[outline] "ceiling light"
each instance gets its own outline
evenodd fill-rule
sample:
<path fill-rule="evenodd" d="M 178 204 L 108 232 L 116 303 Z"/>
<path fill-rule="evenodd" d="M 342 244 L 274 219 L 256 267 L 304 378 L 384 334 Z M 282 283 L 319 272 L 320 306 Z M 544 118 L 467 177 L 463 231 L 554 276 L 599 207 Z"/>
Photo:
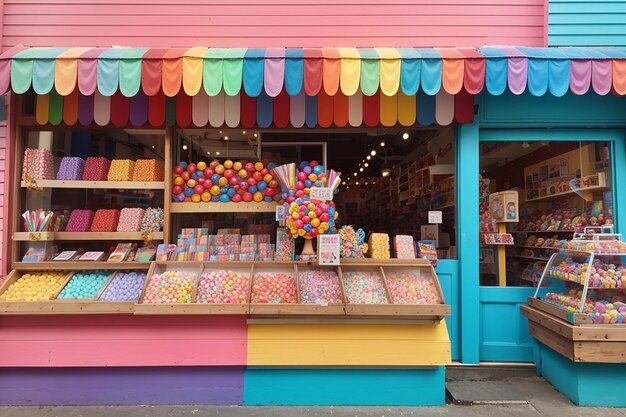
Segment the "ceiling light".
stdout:
<path fill-rule="evenodd" d="M 258 137 L 258 133 L 255 132 L 254 135 L 255 139 L 256 138 Z"/>
<path fill-rule="evenodd" d="M 346 185 L 346 182 L 344 181 L 343 180 L 342 185 Z"/>
<path fill-rule="evenodd" d="M 382 177 L 388 177 L 392 171 L 387 167 L 381 170 Z"/>
<path fill-rule="evenodd" d="M 369 185 L 367 181 L 365 183 L 366 186 Z"/>
<path fill-rule="evenodd" d="M 409 138 L 409 134 L 408 132 L 404 132 L 402 136 L 402 137 L 404 140 L 408 140 Z"/>
<path fill-rule="evenodd" d="M 369 154 L 366 158 L 368 161 L 371 160 L 371 156 Z"/>
<path fill-rule="evenodd" d="M 355 177 L 358 175 L 355 171 L 353 174 L 354 178 Z"/>
<path fill-rule="evenodd" d="M 209 151 L 207 151 L 207 155 L 211 155 L 211 152 Z"/>
<path fill-rule="evenodd" d="M 359 182 L 357 180 L 355 184 L 358 185 L 359 185 Z"/>
<path fill-rule="evenodd" d="M 188 148 L 187 144 L 183 143 L 182 148 L 183 150 L 187 150 Z"/>
<path fill-rule="evenodd" d="M 219 153 L 221 152 L 217 151 L 214 153 L 218 156 L 221 154 Z"/>
<path fill-rule="evenodd" d="M 385 142 L 383 139 L 380 143 L 380 146 L 383 147 L 387 144 Z"/>
<path fill-rule="evenodd" d="M 226 136 L 224 136 L 224 140 L 227 141 L 229 140 L 229 138 L 226 134 Z"/>
<path fill-rule="evenodd" d="M 155 149 L 155 145 L 152 145 L 151 148 L 154 149 Z"/>
<path fill-rule="evenodd" d="M 362 168 L 360 168 L 359 171 L 362 172 L 365 170 Z"/>
<path fill-rule="evenodd" d="M 224 132 L 221 130 L 220 129 L 219 134 L 222 134 Z"/>
<path fill-rule="evenodd" d="M 367 162 L 363 165 L 366 167 L 370 166 L 369 165 Z"/>
<path fill-rule="evenodd" d="M 245 135 L 246 134 L 246 130 L 243 130 L 242 133 L 243 134 Z"/>
<path fill-rule="evenodd" d="M 376 150 L 372 150 L 370 153 L 371 156 L 375 156 L 376 154 Z"/>

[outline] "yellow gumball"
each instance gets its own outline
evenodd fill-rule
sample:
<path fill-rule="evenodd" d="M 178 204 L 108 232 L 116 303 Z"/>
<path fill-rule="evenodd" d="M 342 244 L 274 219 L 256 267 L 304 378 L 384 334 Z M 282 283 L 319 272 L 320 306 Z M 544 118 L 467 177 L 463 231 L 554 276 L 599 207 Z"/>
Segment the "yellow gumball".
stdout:
<path fill-rule="evenodd" d="M 201 201 L 201 196 L 197 194 L 194 194 L 191 196 L 192 202 L 197 203 Z"/>
<path fill-rule="evenodd" d="M 315 207 L 315 204 L 311 203 L 310 203 L 306 206 L 309 211 L 314 211 Z"/>
<path fill-rule="evenodd" d="M 306 233 L 307 232 L 303 229 L 298 229 L 297 234 L 300 236 L 304 236 Z"/>
<path fill-rule="evenodd" d="M 335 220 L 338 219 L 338 212 L 336 211 L 335 210 L 334 217 Z"/>
<path fill-rule="evenodd" d="M 224 163 L 224 167 L 227 169 L 229 169 L 233 167 L 233 165 L 234 165 L 232 160 L 226 160 Z"/>
<path fill-rule="evenodd" d="M 317 216 L 315 212 L 313 211 L 309 211 L 308 215 L 310 219 L 315 219 Z"/>
<path fill-rule="evenodd" d="M 312 173 L 310 173 L 308 179 L 312 182 L 318 181 L 317 180 L 318 178 L 316 174 Z"/>
<path fill-rule="evenodd" d="M 303 189 L 305 195 L 310 195 L 310 188 L 306 187 L 305 186 L 304 191 Z"/>
<path fill-rule="evenodd" d="M 220 187 L 216 185 L 213 185 L 210 189 L 210 194 L 214 196 L 216 196 L 220 194 Z"/>
<path fill-rule="evenodd" d="M 298 219 L 300 218 L 299 212 L 293 212 L 292 215 L 293 219 L 297 220 Z"/>
<path fill-rule="evenodd" d="M 273 176 L 270 174 L 266 174 L 263 179 L 263 181 L 264 181 L 269 184 L 273 179 Z"/>
<path fill-rule="evenodd" d="M 238 172 L 239 177 L 243 179 L 247 178 L 248 176 L 248 172 L 244 169 L 240 169 Z"/>
<path fill-rule="evenodd" d="M 197 163 L 196 166 L 199 171 L 203 171 L 205 170 L 207 166 L 206 162 L 202 161 L 201 161 Z"/>
<path fill-rule="evenodd" d="M 319 227 L 320 223 L 321 223 L 319 219 L 320 218 L 312 218 L 310 222 L 312 226 L 316 228 Z"/>
<path fill-rule="evenodd" d="M 220 177 L 218 181 L 218 185 L 221 187 L 223 187 L 227 185 L 228 183 L 228 179 L 225 177 Z"/>
<path fill-rule="evenodd" d="M 328 230 L 328 226 L 329 227 L 327 222 L 321 222 L 320 225 L 320 227 L 324 229 L 324 230 Z"/>
<path fill-rule="evenodd" d="M 294 229 L 296 228 L 291 228 L 290 231 L 292 235 L 293 237 L 294 235 L 294 237 L 298 235 L 298 230 Z"/>
<path fill-rule="evenodd" d="M 214 170 L 215 172 L 216 173 L 220 175 L 224 173 L 225 169 L 225 167 L 224 166 L 220 164 L 221 165 L 217 165 Z"/>
<path fill-rule="evenodd" d="M 174 180 L 174 184 L 177 185 L 182 186 L 185 182 L 183 178 L 179 176 L 177 176 Z"/>
<path fill-rule="evenodd" d="M 242 169 L 243 167 L 242 163 L 238 161 L 237 161 L 233 163 L 233 167 L 232 168 L 236 171 L 238 171 Z"/>
<path fill-rule="evenodd" d="M 196 180 L 192 179 L 189 179 L 187 182 L 187 186 L 190 188 L 194 188 L 196 185 Z"/>
<path fill-rule="evenodd" d="M 261 192 L 258 191 L 253 194 L 253 200 L 256 202 L 262 202 L 264 197 L 262 192 Z"/>
<path fill-rule="evenodd" d="M 264 164 L 261 162 L 256 162 L 254 165 L 254 167 L 256 171 L 260 171 L 264 168 Z"/>
<path fill-rule="evenodd" d="M 201 196 L 201 200 L 205 202 L 207 202 L 211 201 L 211 193 L 207 191 L 204 191 Z"/>

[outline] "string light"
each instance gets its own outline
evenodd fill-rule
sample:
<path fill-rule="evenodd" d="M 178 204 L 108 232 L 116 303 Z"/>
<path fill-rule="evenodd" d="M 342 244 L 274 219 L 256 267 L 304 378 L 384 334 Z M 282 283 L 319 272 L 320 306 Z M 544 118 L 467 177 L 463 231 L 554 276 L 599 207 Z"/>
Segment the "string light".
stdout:
<path fill-rule="evenodd" d="M 370 166 L 369 165 L 367 162 L 363 165 L 366 167 Z"/>
<path fill-rule="evenodd" d="M 402 137 L 404 140 L 408 140 L 409 138 L 409 134 L 408 132 L 404 132 L 402 136 Z"/>
<path fill-rule="evenodd" d="M 366 158 L 368 161 L 371 160 L 371 156 L 369 155 L 368 154 Z"/>
<path fill-rule="evenodd" d="M 359 171 L 362 172 L 365 170 L 362 168 L 360 168 Z"/>
<path fill-rule="evenodd" d="M 221 154 L 219 153 L 221 152 L 217 151 L 214 153 L 218 156 Z"/>
<path fill-rule="evenodd" d="M 377 150 L 372 150 L 370 153 L 371 156 L 375 156 L 377 152 L 375 151 Z"/>
<path fill-rule="evenodd" d="M 357 172 L 354 172 L 353 175 L 355 177 L 358 175 Z"/>
<path fill-rule="evenodd" d="M 187 150 L 188 148 L 187 144 L 183 144 L 182 147 L 183 150 Z"/>
<path fill-rule="evenodd" d="M 229 140 L 229 138 L 226 134 L 226 136 L 224 136 L 224 140 L 227 141 Z"/>
<path fill-rule="evenodd" d="M 387 144 L 385 142 L 383 139 L 380 143 L 380 146 L 383 147 Z"/>

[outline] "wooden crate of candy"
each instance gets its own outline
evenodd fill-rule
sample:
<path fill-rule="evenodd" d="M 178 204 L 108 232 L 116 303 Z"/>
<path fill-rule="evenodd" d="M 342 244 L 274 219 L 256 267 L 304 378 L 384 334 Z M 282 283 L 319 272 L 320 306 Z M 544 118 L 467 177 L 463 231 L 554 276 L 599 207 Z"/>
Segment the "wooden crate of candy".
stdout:
<path fill-rule="evenodd" d="M 97 302 L 103 292 L 119 273 L 119 271 L 103 270 L 81 270 L 73 273 L 72 277 L 57 296 L 56 302 L 64 309 L 69 312 L 85 314 L 96 314 L 100 313 L 115 314 L 119 313 L 124 314 L 133 314 L 133 303 L 119 301 L 106 303 L 102 302 Z"/>
<path fill-rule="evenodd" d="M 140 298 L 140 303 L 135 305 L 134 310 L 136 314 L 199 314 L 198 303 L 195 304 L 198 280 L 203 268 L 202 262 L 153 262 L 148 272 Z"/>
<path fill-rule="evenodd" d="M 205 262 L 198 281 L 195 303 L 198 307 L 197 312 L 203 314 L 247 314 L 249 311 L 249 305 L 251 285 L 254 267 L 253 263 L 244 263 L 238 264 L 215 262 Z"/>
<path fill-rule="evenodd" d="M 66 313 L 61 306 L 55 307 L 55 299 L 69 281 L 73 275 L 73 272 L 63 271 L 28 271 L 12 270 L 6 278 L 0 287 L 0 314 L 37 314 Z"/>
<path fill-rule="evenodd" d="M 311 315 L 334 315 L 341 316 L 345 315 L 345 300 L 344 293 L 339 274 L 339 267 L 296 264 L 297 280 L 298 303 L 295 307 L 294 314 Z"/>
<path fill-rule="evenodd" d="M 295 263 L 270 263 L 264 266 L 260 263 L 255 263 L 253 270 L 253 276 L 250 297 L 250 315 L 284 315 L 297 314 L 298 310 L 297 271 Z"/>
<path fill-rule="evenodd" d="M 340 278 L 346 300 L 345 309 L 347 315 L 370 315 L 374 316 L 387 315 L 392 301 L 384 278 L 382 267 L 378 265 L 346 266 L 342 265 L 339 269 Z"/>
<path fill-rule="evenodd" d="M 125 307 L 130 306 L 131 310 L 134 304 L 138 302 L 146 280 L 147 275 L 147 271 L 135 270 L 137 271 L 117 271 L 99 293 L 97 299 L 99 304 L 108 305 L 110 308 L 117 305 L 121 305 Z"/>

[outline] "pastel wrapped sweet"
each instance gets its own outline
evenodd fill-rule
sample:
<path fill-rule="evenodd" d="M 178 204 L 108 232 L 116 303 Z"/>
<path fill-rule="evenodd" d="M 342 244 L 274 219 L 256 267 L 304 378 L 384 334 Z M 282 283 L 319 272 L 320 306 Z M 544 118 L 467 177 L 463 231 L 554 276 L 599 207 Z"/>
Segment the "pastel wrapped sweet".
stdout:
<path fill-rule="evenodd" d="M 44 271 L 40 272 L 26 273 L 8 287 L 0 296 L 0 301 L 44 301 L 53 299 L 54 295 L 58 292 L 65 281 L 67 273 L 59 271 L 51 271 L 49 272 Z"/>
<path fill-rule="evenodd" d="M 121 272 L 117 274 L 102 293 L 99 298 L 100 301 L 138 301 L 147 275 L 146 272 L 134 271 L 132 272 Z"/>
<path fill-rule="evenodd" d="M 360 228 L 356 230 L 352 225 L 345 225 L 340 228 L 338 232 L 340 236 L 340 258 L 363 258 L 368 249 L 368 245 L 365 243 L 365 232 Z"/>
<path fill-rule="evenodd" d="M 144 303 L 153 304 L 182 304 L 191 303 L 197 275 L 195 273 L 178 271 L 166 271 L 160 274 L 154 274 L 150 279 L 144 297 Z"/>
<path fill-rule="evenodd" d="M 50 180 L 54 179 L 54 159 L 50 151 L 46 149 L 31 149 L 29 148 L 25 150 L 23 163 L 22 178 L 24 180 Z"/>
<path fill-rule="evenodd" d="M 89 231 L 95 215 L 94 211 L 88 210 L 76 209 L 71 212 L 70 217 L 65 230 L 68 232 L 85 232 Z"/>
<path fill-rule="evenodd" d="M 164 167 L 162 163 L 155 159 L 140 159 L 135 162 L 132 178 L 133 181 L 164 181 Z"/>
<path fill-rule="evenodd" d="M 281 272 L 263 272 L 255 274 L 252 284 L 251 303 L 284 303 L 293 304 L 297 303 L 297 285 L 294 277 L 289 274 Z"/>
<path fill-rule="evenodd" d="M 141 226 L 143 218 L 144 218 L 145 212 L 142 208 L 123 208 L 120 213 L 119 217 L 119 221 L 117 227 L 117 232 L 136 232 L 140 231 Z"/>
<path fill-rule="evenodd" d="M 390 242 L 388 234 L 380 233 L 372 233 L 370 236 L 368 245 L 369 249 L 368 255 L 372 258 L 377 259 L 390 259 Z"/>
<path fill-rule="evenodd" d="M 387 304 L 388 302 L 382 276 L 379 273 L 371 271 L 347 271 L 342 273 L 342 277 L 344 281 L 344 285 L 346 296 L 348 303 L 357 304 Z"/>
<path fill-rule="evenodd" d="M 246 273 L 239 273 L 228 270 L 207 271 L 199 278 L 197 293 L 197 303 L 222 303 L 237 304 L 246 302 L 249 287 L 250 275 Z"/>
<path fill-rule="evenodd" d="M 120 215 L 120 211 L 115 209 L 99 209 L 95 214 L 91 227 L 91 232 L 112 232 L 116 230 L 119 220 Z"/>
<path fill-rule="evenodd" d="M 64 157 L 61 161 L 57 175 L 57 180 L 81 180 L 83 176 L 85 164 L 85 160 L 79 157 Z"/>
<path fill-rule="evenodd" d="M 74 275 L 68 283 L 59 294 L 57 298 L 62 299 L 87 299 L 96 297 L 108 280 L 111 274 L 109 271 L 82 271 L 74 274 Z"/>
<path fill-rule="evenodd" d="M 295 247 L 295 241 L 287 228 L 278 227 L 277 230 L 276 246 L 275 261 L 291 261 L 294 259 Z"/>
<path fill-rule="evenodd" d="M 126 159 L 124 160 L 115 160 L 111 161 L 111 163 L 107 179 L 110 181 L 131 181 L 133 177 L 133 174 L 135 162 L 131 160 Z"/>
<path fill-rule="evenodd" d="M 108 176 L 109 168 L 110 170 L 111 161 L 104 157 L 88 157 L 85 162 L 85 166 L 83 171 L 83 175 L 82 179 L 86 181 L 106 181 Z"/>
<path fill-rule="evenodd" d="M 145 212 L 142 220 L 140 232 L 159 231 L 163 228 L 163 208 L 148 208 Z"/>
<path fill-rule="evenodd" d="M 432 279 L 426 276 L 422 276 L 419 272 L 409 271 L 386 271 L 386 277 L 390 293 L 395 304 L 406 304 L 429 305 L 440 303 L 440 298 L 436 287 Z"/>
<path fill-rule="evenodd" d="M 299 274 L 301 298 L 302 303 L 313 304 L 338 304 L 343 302 L 340 282 L 337 273 L 332 270 L 315 269 L 303 271 Z"/>
<path fill-rule="evenodd" d="M 408 235 L 398 235 L 394 237 L 394 245 L 396 254 L 396 258 L 401 259 L 416 259 L 415 244 L 412 236 Z"/>

